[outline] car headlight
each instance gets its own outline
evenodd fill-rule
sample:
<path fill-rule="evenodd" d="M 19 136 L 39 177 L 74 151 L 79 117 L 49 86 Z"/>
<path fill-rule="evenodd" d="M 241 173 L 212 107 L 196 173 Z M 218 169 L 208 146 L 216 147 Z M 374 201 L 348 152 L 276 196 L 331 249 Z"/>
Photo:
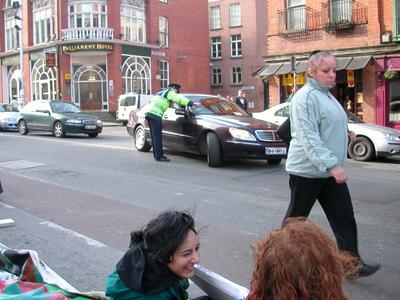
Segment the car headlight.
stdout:
<path fill-rule="evenodd" d="M 7 122 L 11 123 L 15 123 L 16 121 L 17 120 L 13 118 L 9 118 L 5 120 L 7 120 Z"/>
<path fill-rule="evenodd" d="M 390 142 L 400 143 L 400 136 L 397 136 L 393 134 L 385 134 L 385 138 Z"/>
<path fill-rule="evenodd" d="M 102 126 L 102 121 L 101 120 L 97 120 L 97 124 L 98 126 Z"/>
<path fill-rule="evenodd" d="M 69 119 L 65 122 L 68 124 L 82 124 L 82 120 L 74 119 Z"/>
<path fill-rule="evenodd" d="M 241 129 L 231 127 L 230 129 L 229 127 L 229 131 L 232 136 L 233 137 L 237 139 L 249 141 L 256 141 L 256 139 L 249 131 Z"/>

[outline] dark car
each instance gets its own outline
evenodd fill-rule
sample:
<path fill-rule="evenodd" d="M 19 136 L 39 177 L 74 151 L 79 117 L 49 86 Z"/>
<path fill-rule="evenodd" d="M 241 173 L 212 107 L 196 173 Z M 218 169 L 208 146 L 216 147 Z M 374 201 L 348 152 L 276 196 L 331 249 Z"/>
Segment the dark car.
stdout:
<path fill-rule="evenodd" d="M 102 132 L 102 122 L 97 117 L 82 113 L 80 109 L 72 103 L 63 101 L 54 101 L 39 100 L 35 101 L 32 101 L 22 108 L 18 121 L 18 129 L 21 135 L 25 135 L 30 131 L 45 131 L 52 132 L 57 137 L 63 137 L 67 134 L 75 134 L 79 133 L 88 134 L 89 137 L 94 138 L 98 136 L 98 134 Z"/>
<path fill-rule="evenodd" d="M 277 126 L 271 123 L 254 119 L 234 102 L 216 96 L 193 94 L 184 95 L 194 101 L 194 106 L 187 109 L 181 108 L 169 108 L 163 116 L 163 146 L 170 149 L 199 154 L 207 156 L 208 166 L 213 167 L 221 166 L 223 162 L 231 159 L 244 158 L 265 159 L 271 164 L 278 164 L 286 156 L 287 146 L 276 133 Z M 149 128 L 143 112 L 139 110 L 133 110 L 130 114 L 127 126 L 127 130 L 134 139 L 135 147 L 140 151 L 149 151 L 151 147 L 151 140 Z"/>

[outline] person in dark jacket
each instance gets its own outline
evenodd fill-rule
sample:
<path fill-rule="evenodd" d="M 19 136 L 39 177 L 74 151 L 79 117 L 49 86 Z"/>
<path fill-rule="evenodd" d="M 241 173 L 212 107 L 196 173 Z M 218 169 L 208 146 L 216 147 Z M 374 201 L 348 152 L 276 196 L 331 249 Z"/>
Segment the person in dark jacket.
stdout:
<path fill-rule="evenodd" d="M 247 111 L 247 101 L 245 97 L 245 91 L 244 93 L 243 89 L 239 89 L 238 94 L 238 95 L 235 100 L 235 101 L 243 110 Z"/>
<path fill-rule="evenodd" d="M 126 299 L 147 300 L 160 300 L 167 299 L 188 300 L 188 295 L 186 290 L 189 286 L 188 278 L 194 276 L 194 265 L 199 263 L 199 242 L 193 218 L 189 213 L 178 211 L 167 211 L 150 221 L 144 229 L 131 232 L 131 241 L 129 249 L 118 263 L 114 272 L 108 278 L 106 282 L 106 295 L 112 299 L 122 300 Z"/>
<path fill-rule="evenodd" d="M 149 125 L 150 129 L 151 136 L 153 149 L 153 154 L 156 161 L 167 162 L 170 160 L 163 154 L 162 137 L 162 118 L 165 112 L 170 106 L 170 102 L 175 102 L 182 106 L 192 106 L 193 102 L 189 99 L 179 94 L 180 85 L 176 83 L 170 83 L 167 88 L 160 91 L 155 96 L 150 99 L 149 103 L 144 106 L 142 110 Z"/>

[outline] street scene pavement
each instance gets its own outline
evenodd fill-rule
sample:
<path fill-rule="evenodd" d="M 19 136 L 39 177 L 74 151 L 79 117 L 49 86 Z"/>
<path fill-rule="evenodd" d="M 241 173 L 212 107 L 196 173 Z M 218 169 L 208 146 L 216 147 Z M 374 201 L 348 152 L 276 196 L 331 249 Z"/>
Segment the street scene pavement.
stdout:
<path fill-rule="evenodd" d="M 16 222 L 14 226 L 0 228 L 0 243 L 12 248 L 36 250 L 41 258 L 61 276 L 81 291 L 103 290 L 105 280 L 129 245 L 130 232 L 141 227 L 160 212 L 169 209 L 186 209 L 193 213 L 200 236 L 200 252 L 202 265 L 244 286 L 249 287 L 253 262 L 252 247 L 271 230 L 280 226 L 288 204 L 289 195 L 288 178 L 283 162 L 278 165 L 270 165 L 265 161 L 233 161 L 221 168 L 209 168 L 204 158 L 175 152 L 166 151 L 171 163 L 158 163 L 154 161 L 152 153 L 142 153 L 134 150 L 133 141 L 123 126 L 109 126 L 95 140 L 80 135 L 59 139 L 44 133 L 35 133 L 24 136 L 14 132 L 0 132 L 0 177 L 4 191 L 0 196 L 0 219 L 11 218 Z M 347 161 L 346 168 L 349 174 L 349 185 L 359 232 L 359 246 L 361 255 L 366 261 L 380 263 L 382 267 L 378 273 L 370 277 L 344 282 L 344 290 L 349 299 L 400 299 L 398 284 L 400 276 L 400 211 L 399 206 L 400 158 L 396 157 L 370 162 Z M 316 203 L 309 218 L 333 236 L 322 209 Z M 191 296 L 200 295 L 201 291 L 192 285 Z"/>

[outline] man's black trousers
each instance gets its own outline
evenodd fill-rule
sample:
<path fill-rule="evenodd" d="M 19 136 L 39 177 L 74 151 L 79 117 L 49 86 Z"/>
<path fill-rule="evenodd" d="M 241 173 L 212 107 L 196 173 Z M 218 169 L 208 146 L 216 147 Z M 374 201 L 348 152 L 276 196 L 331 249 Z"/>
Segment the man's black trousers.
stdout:
<path fill-rule="evenodd" d="M 290 174 L 289 184 L 291 191 L 291 200 L 285 218 L 300 216 L 308 217 L 313 206 L 317 198 L 325 213 L 336 238 L 337 243 L 339 250 L 348 251 L 353 255 L 359 257 L 357 235 L 357 228 L 351 199 L 347 184 L 336 184 L 334 177 L 324 178 L 307 178 Z"/>
<path fill-rule="evenodd" d="M 155 159 L 160 159 L 163 155 L 162 134 L 162 118 L 156 116 L 150 115 L 145 117 L 149 125 L 150 129 L 151 137 L 152 138 L 153 154 Z"/>

